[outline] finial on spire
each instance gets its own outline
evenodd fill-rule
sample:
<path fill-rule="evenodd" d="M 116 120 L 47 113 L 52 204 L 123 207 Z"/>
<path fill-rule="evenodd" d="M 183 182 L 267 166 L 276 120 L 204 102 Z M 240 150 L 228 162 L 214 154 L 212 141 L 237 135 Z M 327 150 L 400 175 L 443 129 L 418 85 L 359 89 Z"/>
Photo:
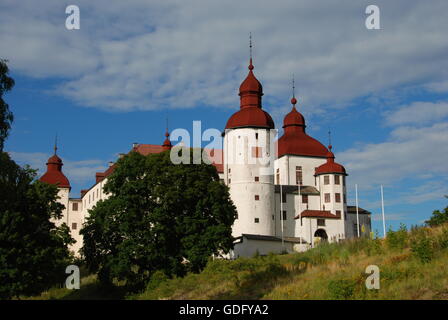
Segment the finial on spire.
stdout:
<path fill-rule="evenodd" d="M 250 63 L 248 68 L 250 69 L 248 70 L 253 70 L 254 68 L 253 64 L 252 63 L 252 36 L 251 31 L 249 35 L 249 39 L 250 55 Z"/>
<path fill-rule="evenodd" d="M 294 73 L 292 76 L 292 90 L 293 96 L 291 100 L 291 104 L 292 102 L 294 109 L 297 102 L 297 99 L 295 97 L 295 86 Z"/>
<path fill-rule="evenodd" d="M 57 153 L 57 132 L 55 136 L 54 152 L 55 156 Z"/>
<path fill-rule="evenodd" d="M 168 137 L 169 136 L 168 121 L 168 117 L 166 117 L 166 131 L 165 136 Z"/>
<path fill-rule="evenodd" d="M 331 140 L 331 133 L 330 128 L 328 132 L 329 140 L 329 146 L 328 147 L 331 152 L 332 147 Z"/>

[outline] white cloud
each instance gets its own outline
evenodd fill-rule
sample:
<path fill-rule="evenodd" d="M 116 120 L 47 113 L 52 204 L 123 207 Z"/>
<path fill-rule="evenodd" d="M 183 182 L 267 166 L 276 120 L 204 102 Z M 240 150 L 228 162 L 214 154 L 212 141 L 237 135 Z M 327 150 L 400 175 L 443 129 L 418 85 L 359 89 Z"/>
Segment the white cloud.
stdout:
<path fill-rule="evenodd" d="M 381 184 L 395 184 L 406 178 L 419 178 L 423 175 L 430 175 L 439 179 L 446 179 L 448 175 L 448 168 L 446 164 L 446 159 L 448 159 L 448 123 L 440 123 L 427 127 L 418 128 L 412 127 L 398 127 L 392 131 L 388 141 L 374 144 L 366 144 L 344 151 L 337 155 L 338 162 L 343 163 L 350 175 L 350 182 L 359 184 L 365 188 Z"/>
<path fill-rule="evenodd" d="M 412 124 L 413 125 L 422 125 L 430 123 L 438 122 L 442 120 L 448 116 L 448 102 L 439 102 L 435 103 L 429 102 L 414 102 L 410 105 L 402 106 L 395 111 L 386 113 L 385 116 L 386 123 L 391 126 L 396 125 Z"/>
<path fill-rule="evenodd" d="M 289 104 L 291 74 L 295 73 L 299 95 L 306 106 L 314 106 L 311 112 L 321 112 L 318 107 L 326 109 L 346 104 L 355 98 L 379 94 L 384 91 L 411 85 L 423 88 L 448 77 L 446 49 L 448 45 L 446 17 L 448 3 L 442 0 L 432 1 L 430 5 L 420 2 L 378 0 L 376 4 L 381 8 L 382 31 L 366 30 L 364 25 L 366 1 L 321 1 L 317 2 L 292 0 L 210 1 L 139 0 L 120 2 L 79 0 L 77 4 L 81 10 L 81 30 L 69 31 L 65 29 L 65 4 L 55 0 L 23 1 L 4 0 L 0 6 L 0 38 L 3 56 L 10 59 L 12 70 L 36 77 L 61 77 L 65 80 L 55 91 L 81 105 L 111 110 L 190 108 L 202 104 L 219 107 L 235 108 L 238 103 L 237 88 L 247 72 L 248 48 L 248 32 L 253 31 L 255 71 L 265 88 L 265 101 L 270 110 Z"/>

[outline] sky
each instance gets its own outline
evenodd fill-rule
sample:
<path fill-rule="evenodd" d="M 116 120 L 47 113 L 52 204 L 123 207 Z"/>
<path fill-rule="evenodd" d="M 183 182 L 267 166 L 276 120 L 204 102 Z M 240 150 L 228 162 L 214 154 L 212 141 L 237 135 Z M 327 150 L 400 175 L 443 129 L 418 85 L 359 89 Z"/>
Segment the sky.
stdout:
<path fill-rule="evenodd" d="M 194 120 L 201 120 L 203 130 L 210 128 L 223 130 L 227 120 L 239 107 L 238 87 L 248 73 L 249 33 L 252 33 L 254 73 L 264 86 L 263 108 L 271 114 L 281 135 L 282 119 L 291 108 L 291 80 L 294 73 L 299 111 L 305 115 L 308 134 L 327 145 L 329 129 L 336 161 L 344 165 L 348 173 L 347 184 L 349 205 L 355 203 L 355 184 L 358 184 L 359 206 L 372 212 L 373 228 L 382 234 L 380 185 L 384 186 L 386 225 L 395 229 L 402 223 L 408 226 L 424 223 L 434 210 L 446 207 L 448 191 L 448 24 L 448 4 L 447 0 L 419 1 L 373 1 L 225 0 L 150 0 L 112 1 L 2 0 L 0 4 L 0 57 L 9 60 L 10 74 L 16 81 L 15 87 L 5 98 L 16 118 L 5 147 L 15 161 L 23 165 L 28 164 L 44 173 L 46 160 L 52 153 L 56 133 L 58 138 L 58 153 L 64 162 L 63 170 L 72 184 L 72 197 L 79 197 L 79 191 L 93 185 L 96 171 L 102 171 L 122 153 L 128 152 L 133 142 L 156 144 L 163 143 L 167 118 L 170 130 L 177 128 L 192 130 Z M 380 10 L 380 30 L 368 30 L 365 26 L 366 6 L 376 4 Z M 80 30 L 68 30 L 65 25 L 67 5 L 77 5 L 80 10 Z"/>

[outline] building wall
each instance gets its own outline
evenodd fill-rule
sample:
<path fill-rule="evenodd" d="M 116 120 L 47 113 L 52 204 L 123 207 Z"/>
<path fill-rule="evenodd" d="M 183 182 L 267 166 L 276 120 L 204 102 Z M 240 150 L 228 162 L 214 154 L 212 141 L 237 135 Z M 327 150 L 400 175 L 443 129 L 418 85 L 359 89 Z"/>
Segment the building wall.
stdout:
<path fill-rule="evenodd" d="M 237 129 L 227 130 L 224 139 L 224 181 L 229 186 L 230 196 L 237 209 L 238 217 L 235 221 L 233 228 L 233 236 L 237 237 L 244 233 L 266 235 L 273 235 L 274 232 L 272 220 L 272 214 L 274 210 L 274 188 L 272 170 L 270 170 L 270 164 L 267 160 L 271 151 L 270 149 L 271 135 L 270 131 L 265 129 L 243 128 Z M 259 147 L 261 158 L 253 157 L 253 148 Z M 258 133 L 258 139 L 255 138 Z"/>
<path fill-rule="evenodd" d="M 357 220 L 356 213 L 347 213 L 347 219 L 345 224 L 346 234 L 347 238 L 354 238 L 358 237 L 357 230 L 356 225 L 357 227 Z M 371 231 L 371 215 L 369 214 L 359 214 L 360 236 L 369 236 Z M 363 234 L 362 231 L 362 226 L 364 225 L 365 232 Z"/>

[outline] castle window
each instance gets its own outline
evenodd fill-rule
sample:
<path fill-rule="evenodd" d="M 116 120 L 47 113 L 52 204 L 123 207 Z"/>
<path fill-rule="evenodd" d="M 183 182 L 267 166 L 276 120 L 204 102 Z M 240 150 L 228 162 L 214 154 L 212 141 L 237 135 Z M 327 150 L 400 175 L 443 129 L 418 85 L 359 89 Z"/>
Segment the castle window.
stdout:
<path fill-rule="evenodd" d="M 276 171 L 276 184 L 280 184 L 280 177 L 279 168 L 277 168 Z"/>
<path fill-rule="evenodd" d="M 229 177 L 228 181 L 229 185 L 231 183 L 231 179 Z"/>
<path fill-rule="evenodd" d="M 257 175 L 255 178 L 255 182 L 259 182 L 259 177 Z"/>
<path fill-rule="evenodd" d="M 341 215 L 341 210 L 336 210 L 336 215 L 339 216 Z"/>
<path fill-rule="evenodd" d="M 228 173 L 231 173 L 231 168 L 228 168 Z"/>
<path fill-rule="evenodd" d="M 324 196 L 325 200 L 325 203 L 329 203 L 331 200 L 330 193 L 325 193 Z"/>
<path fill-rule="evenodd" d="M 74 211 L 78 211 L 78 203 L 74 202 L 76 203 L 72 203 L 72 210 Z"/>
<path fill-rule="evenodd" d="M 238 219 L 238 213 L 236 213 L 235 218 L 236 219 Z"/>
<path fill-rule="evenodd" d="M 335 175 L 334 178 L 335 184 L 338 185 L 340 184 L 340 176 L 339 175 Z"/>
<path fill-rule="evenodd" d="M 259 195 L 255 195 L 255 200 L 259 200 Z"/>
<path fill-rule="evenodd" d="M 344 194 L 343 197 L 344 203 L 347 203 L 346 194 Z"/>
<path fill-rule="evenodd" d="M 330 180 L 328 175 L 327 175 L 325 176 L 324 177 L 324 185 L 329 185 L 330 184 Z"/>
<path fill-rule="evenodd" d="M 258 139 L 258 133 L 255 133 L 255 138 Z"/>
<path fill-rule="evenodd" d="M 308 195 L 302 195 L 302 203 L 308 203 Z"/>
<path fill-rule="evenodd" d="M 296 166 L 296 184 L 298 185 L 302 185 L 303 181 L 302 171 L 302 167 L 300 166 Z"/>
<path fill-rule="evenodd" d="M 254 221 L 255 223 L 259 223 L 259 218 L 255 218 Z"/>
<path fill-rule="evenodd" d="M 325 219 L 317 219 L 317 226 L 325 226 Z"/>
<path fill-rule="evenodd" d="M 282 220 L 287 220 L 287 211 L 282 211 Z"/>
<path fill-rule="evenodd" d="M 261 147 L 252 147 L 252 157 L 255 158 L 261 158 L 262 154 L 261 149 Z"/>
<path fill-rule="evenodd" d="M 72 230 L 76 230 L 77 228 L 77 223 L 72 223 Z"/>
<path fill-rule="evenodd" d="M 272 220 L 275 220 L 275 215 L 272 215 Z"/>
<path fill-rule="evenodd" d="M 338 203 L 342 202 L 341 201 L 341 194 L 339 193 L 335 193 L 335 201 Z"/>

